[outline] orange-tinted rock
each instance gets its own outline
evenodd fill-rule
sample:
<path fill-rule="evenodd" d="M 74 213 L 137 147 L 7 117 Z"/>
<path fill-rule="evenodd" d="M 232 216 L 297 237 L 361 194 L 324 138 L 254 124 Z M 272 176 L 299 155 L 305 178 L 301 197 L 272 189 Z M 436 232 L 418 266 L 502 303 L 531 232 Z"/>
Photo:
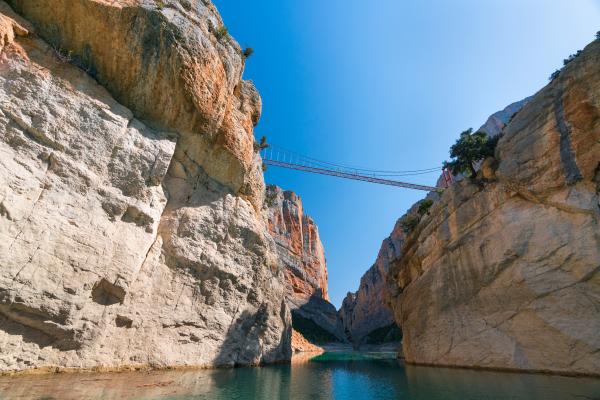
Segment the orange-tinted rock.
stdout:
<path fill-rule="evenodd" d="M 318 297 L 328 301 L 328 275 L 323 246 L 320 239 L 318 229 L 312 218 L 304 213 L 303 205 L 300 197 L 292 191 L 285 191 L 274 185 L 267 186 L 266 202 L 269 229 L 276 243 L 278 253 L 285 268 L 286 283 L 288 295 L 291 299 L 307 300 L 313 297 Z"/>
<path fill-rule="evenodd" d="M 324 349 L 311 343 L 299 332 L 295 330 L 292 330 L 292 337 L 291 341 L 292 347 L 292 351 L 295 353 L 307 352 L 312 353 L 320 353 L 324 352 Z"/>
<path fill-rule="evenodd" d="M 317 226 L 310 216 L 305 214 L 300 196 L 291 191 L 285 191 L 275 185 L 268 185 L 265 200 L 265 214 L 267 218 L 270 232 L 275 241 L 280 264 L 285 273 L 286 295 L 287 303 L 295 317 L 309 320 L 327 332 L 326 336 L 343 340 L 336 308 L 328 300 L 328 275 L 323 246 L 320 239 Z"/>

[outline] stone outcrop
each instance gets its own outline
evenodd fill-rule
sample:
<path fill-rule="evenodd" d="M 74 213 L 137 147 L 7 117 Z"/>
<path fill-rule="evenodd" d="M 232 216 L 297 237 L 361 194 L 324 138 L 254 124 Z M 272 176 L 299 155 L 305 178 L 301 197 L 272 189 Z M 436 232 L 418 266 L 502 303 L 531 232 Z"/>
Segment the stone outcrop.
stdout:
<path fill-rule="evenodd" d="M 387 275 L 390 267 L 390 263 L 400 255 L 400 251 L 405 238 L 405 233 L 398 219 L 389 237 L 383 241 L 375 262 L 361 278 L 359 289 L 354 293 L 348 293 L 339 311 L 339 317 L 345 337 L 357 347 L 369 341 L 369 334 L 379 329 L 393 326 L 395 322 L 392 311 L 384 300 L 384 294 Z"/>
<path fill-rule="evenodd" d="M 301 198 L 295 193 L 291 191 L 285 191 L 274 185 L 267 185 L 265 200 L 265 212 L 270 232 L 275 242 L 280 262 L 285 274 L 286 294 L 287 302 L 290 308 L 295 315 L 312 321 L 321 328 L 340 339 L 337 309 L 329 302 L 328 293 L 328 274 L 326 261 L 317 226 L 311 217 L 305 214 Z"/>
<path fill-rule="evenodd" d="M 292 336 L 291 341 L 292 351 L 295 353 L 323 353 L 324 349 L 321 347 L 315 345 L 306 339 L 302 334 L 295 330 L 292 330 Z"/>
<path fill-rule="evenodd" d="M 314 296 L 328 300 L 328 271 L 323 246 L 320 239 L 318 229 L 312 218 L 304 213 L 303 205 L 300 197 L 292 191 L 285 191 L 274 185 L 267 185 L 265 200 L 266 212 L 270 232 L 275 241 L 280 259 L 285 266 L 286 285 L 288 292 L 288 297 L 294 300 L 306 300 Z"/>
<path fill-rule="evenodd" d="M 462 180 L 446 190 L 407 238 L 400 257 L 394 262 L 389 272 L 387 298 L 404 333 L 403 348 L 407 362 L 440 365 L 542 371 L 571 374 L 600 374 L 600 259 L 600 41 L 595 41 L 562 71 L 561 75 L 533 97 L 505 127 L 496 151 L 497 161 L 482 165 L 479 181 Z"/>
<path fill-rule="evenodd" d="M 239 46 L 230 38 L 217 33 L 222 22 L 212 3 L 203 0 L 147 2 L 111 0 L 12 0 L 10 6 L 0 1 L 0 263 L 0 372 L 36 369 L 103 369 L 254 364 L 287 360 L 290 356 L 291 317 L 284 298 L 285 290 L 273 243 L 261 213 L 264 190 L 260 160 L 254 148 L 253 127 L 260 115 L 260 98 L 250 82 L 242 81 L 243 59 Z"/>

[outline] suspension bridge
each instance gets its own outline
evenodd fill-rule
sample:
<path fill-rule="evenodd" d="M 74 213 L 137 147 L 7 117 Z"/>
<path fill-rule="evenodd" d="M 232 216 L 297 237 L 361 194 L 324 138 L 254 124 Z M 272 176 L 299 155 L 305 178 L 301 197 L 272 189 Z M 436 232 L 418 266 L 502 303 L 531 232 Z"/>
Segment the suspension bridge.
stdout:
<path fill-rule="evenodd" d="M 296 153 L 292 151 L 275 146 L 270 145 L 260 151 L 264 165 L 290 169 L 312 173 L 331 176 L 391 186 L 426 191 L 440 191 L 442 188 L 406 182 L 398 180 L 400 178 L 436 173 L 443 174 L 445 186 L 449 185 L 451 179 L 451 175 L 440 167 L 425 169 L 405 171 L 373 170 L 353 167 L 322 161 Z"/>

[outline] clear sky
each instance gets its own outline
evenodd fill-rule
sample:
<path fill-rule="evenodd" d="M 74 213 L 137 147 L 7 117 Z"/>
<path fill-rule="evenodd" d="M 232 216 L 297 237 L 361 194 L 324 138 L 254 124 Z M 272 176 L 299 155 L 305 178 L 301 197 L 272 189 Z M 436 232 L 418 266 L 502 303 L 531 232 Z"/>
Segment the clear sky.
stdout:
<path fill-rule="evenodd" d="M 600 0 L 377 0 L 369 2 L 354 0 L 262 0 L 248 1 L 214 0 L 230 32 L 242 46 L 252 46 L 256 52 L 248 61 L 244 78 L 254 80 L 263 98 L 263 116 L 255 132 L 257 137 L 266 135 L 269 142 L 318 159 L 375 169 L 412 170 L 438 166 L 448 155 L 448 149 L 463 129 L 481 126 L 489 115 L 511 103 L 533 94 L 547 83 L 549 74 L 562 65 L 562 60 L 591 42 L 600 27 Z M 266 181 L 295 191 L 302 197 L 305 209 L 318 223 L 328 262 L 330 299 L 338 307 L 348 291 L 356 291 L 361 276 L 374 262 L 383 239 L 388 236 L 396 220 L 425 193 L 279 169 L 271 166 L 265 175 Z M 433 174 L 412 180 L 417 183 L 434 184 L 437 176 Z"/>

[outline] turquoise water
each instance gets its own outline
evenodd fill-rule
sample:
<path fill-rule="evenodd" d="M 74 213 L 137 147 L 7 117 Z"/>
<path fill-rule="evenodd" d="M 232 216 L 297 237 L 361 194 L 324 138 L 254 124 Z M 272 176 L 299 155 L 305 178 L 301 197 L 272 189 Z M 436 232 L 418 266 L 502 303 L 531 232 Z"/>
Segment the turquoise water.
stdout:
<path fill-rule="evenodd" d="M 244 368 L 220 370 L 141 372 L 102 374 L 65 374 L 13 377 L 0 377 L 0 399 L 91 400 L 132 399 L 146 400 L 155 399 L 189 400 L 196 399 L 224 400 L 243 399 L 350 399 L 354 400 L 371 399 L 443 400 L 551 400 L 555 399 L 600 400 L 600 379 L 576 378 L 530 374 L 503 373 L 440 368 L 406 366 L 390 354 L 328 353 L 320 356 L 288 365 L 280 365 L 257 368 Z"/>

